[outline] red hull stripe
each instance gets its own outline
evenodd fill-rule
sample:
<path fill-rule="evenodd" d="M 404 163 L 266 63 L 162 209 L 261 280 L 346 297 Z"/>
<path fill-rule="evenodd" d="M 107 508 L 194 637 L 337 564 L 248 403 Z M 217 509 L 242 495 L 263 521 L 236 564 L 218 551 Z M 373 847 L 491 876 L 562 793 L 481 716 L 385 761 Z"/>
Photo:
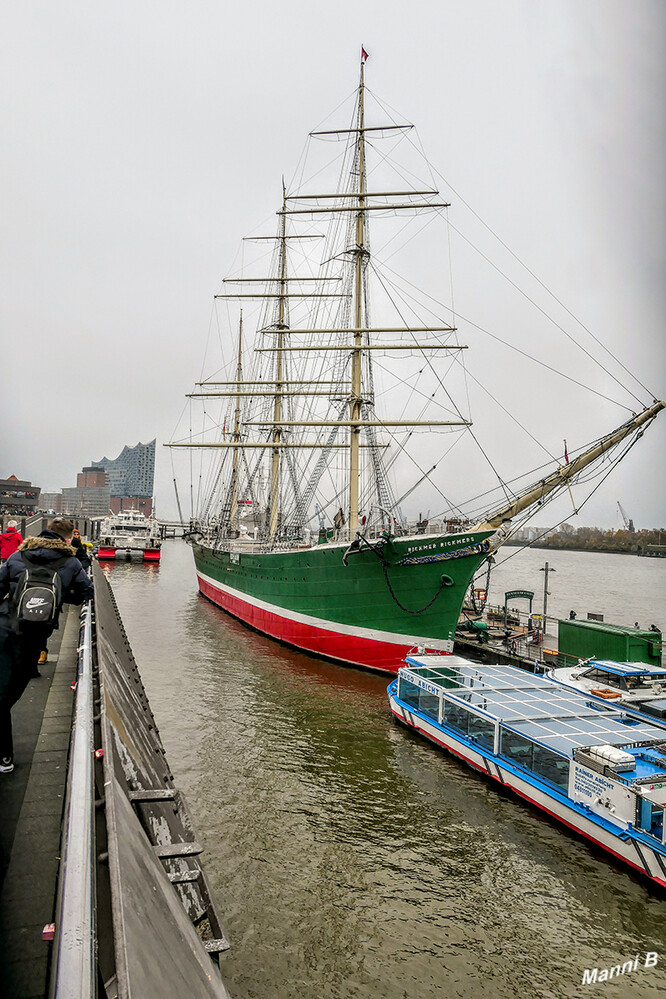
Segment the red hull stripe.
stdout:
<path fill-rule="evenodd" d="M 129 550 L 124 548 L 117 549 L 113 547 L 100 547 L 97 553 L 97 557 L 98 561 L 107 560 L 115 560 L 117 550 L 124 552 Z M 141 552 L 142 556 L 145 561 L 160 561 L 161 549 L 146 549 Z M 129 549 L 134 552 L 139 553 L 139 549 Z"/>
<path fill-rule="evenodd" d="M 633 868 L 642 875 L 646 876 L 661 886 L 666 888 L 666 881 L 646 871 L 643 867 L 636 864 L 623 855 L 616 852 L 607 845 L 584 831 L 579 827 L 566 820 L 563 816 L 549 809 L 527 794 L 507 781 L 501 782 L 496 775 L 480 766 L 468 757 L 452 748 L 432 734 L 416 725 L 408 725 L 429 740 L 434 742 L 451 754 L 456 756 L 482 773 L 507 787 L 519 796 L 544 812 L 577 834 L 583 837 L 610 854 Z M 392 712 L 398 721 L 405 725 L 406 721 L 403 716 L 391 707 Z"/>
<path fill-rule="evenodd" d="M 254 602 L 241 598 L 237 592 L 224 587 L 205 575 L 197 572 L 200 591 L 210 600 L 231 614 L 260 632 L 309 652 L 335 659 L 348 664 L 359 665 L 396 674 L 406 656 L 419 643 L 418 639 L 404 640 L 408 637 L 395 635 L 395 641 L 388 640 L 390 633 L 343 626 L 336 626 L 333 622 L 309 623 L 318 620 L 301 614 L 286 617 L 284 609 L 258 601 Z M 432 640 L 422 640 L 432 648 Z"/>

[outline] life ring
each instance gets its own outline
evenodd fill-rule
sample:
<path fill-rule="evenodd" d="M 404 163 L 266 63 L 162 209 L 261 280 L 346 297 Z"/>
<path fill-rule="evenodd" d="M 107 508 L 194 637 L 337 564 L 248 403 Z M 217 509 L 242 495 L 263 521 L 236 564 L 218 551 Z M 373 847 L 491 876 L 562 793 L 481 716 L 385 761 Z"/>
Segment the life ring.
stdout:
<path fill-rule="evenodd" d="M 608 689 L 591 689 L 591 694 L 600 697 L 604 699 L 612 699 L 619 698 L 622 696 L 620 692 L 613 691 Z"/>

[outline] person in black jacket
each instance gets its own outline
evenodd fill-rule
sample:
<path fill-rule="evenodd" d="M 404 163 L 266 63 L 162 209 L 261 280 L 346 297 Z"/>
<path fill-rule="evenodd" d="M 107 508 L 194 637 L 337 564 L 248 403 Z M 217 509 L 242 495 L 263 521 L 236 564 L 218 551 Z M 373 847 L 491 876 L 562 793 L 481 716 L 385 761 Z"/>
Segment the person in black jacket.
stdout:
<path fill-rule="evenodd" d="M 76 529 L 74 529 L 70 543 L 78 560 L 85 569 L 91 568 L 91 561 L 86 546 L 82 543 L 80 532 Z"/>
<path fill-rule="evenodd" d="M 40 653 L 45 648 L 48 637 L 58 627 L 59 607 L 54 623 L 18 626 L 12 618 L 12 597 L 27 565 L 20 554 L 25 551 L 33 564 L 47 567 L 53 564 L 60 578 L 63 602 L 78 604 L 94 597 L 93 584 L 68 542 L 72 535 L 74 526 L 70 520 L 55 518 L 38 537 L 30 537 L 21 546 L 0 568 L 0 773 L 8 773 L 14 769 L 11 709 L 23 693 L 31 676 L 35 674 Z"/>

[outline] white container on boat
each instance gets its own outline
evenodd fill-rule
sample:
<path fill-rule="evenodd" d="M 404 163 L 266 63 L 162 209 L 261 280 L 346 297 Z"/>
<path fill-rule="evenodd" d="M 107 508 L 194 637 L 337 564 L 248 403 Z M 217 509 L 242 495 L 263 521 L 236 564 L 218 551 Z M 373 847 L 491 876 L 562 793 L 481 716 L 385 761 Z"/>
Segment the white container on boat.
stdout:
<path fill-rule="evenodd" d="M 615 767 L 622 767 L 626 769 L 631 769 L 635 768 L 635 758 L 630 754 L 618 748 L 608 745 L 603 745 L 589 748 L 589 755 L 607 765 Z"/>

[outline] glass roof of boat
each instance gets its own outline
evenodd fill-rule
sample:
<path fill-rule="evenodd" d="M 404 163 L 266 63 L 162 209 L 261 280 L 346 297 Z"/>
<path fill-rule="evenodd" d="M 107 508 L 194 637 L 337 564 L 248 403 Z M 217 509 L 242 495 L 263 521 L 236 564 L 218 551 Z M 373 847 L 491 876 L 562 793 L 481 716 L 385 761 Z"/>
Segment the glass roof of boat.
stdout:
<path fill-rule="evenodd" d="M 653 666 L 649 664 L 638 662 L 632 662 L 628 663 L 602 660 L 593 660 L 585 664 L 589 668 L 602 669 L 607 672 L 623 676 L 647 675 L 652 676 L 661 676 L 666 677 L 666 670 L 662 667 Z"/>
<path fill-rule="evenodd" d="M 589 706 L 588 695 L 560 688 L 547 679 L 510 666 L 477 664 L 456 656 L 409 656 L 400 674 L 408 678 L 415 677 L 432 685 L 441 686 L 446 697 L 487 714 L 528 738 L 567 756 L 575 749 L 597 745 L 623 745 L 640 742 L 666 742 L 666 729 L 647 723 L 627 723 L 620 709 L 605 705 L 601 708 Z"/>

